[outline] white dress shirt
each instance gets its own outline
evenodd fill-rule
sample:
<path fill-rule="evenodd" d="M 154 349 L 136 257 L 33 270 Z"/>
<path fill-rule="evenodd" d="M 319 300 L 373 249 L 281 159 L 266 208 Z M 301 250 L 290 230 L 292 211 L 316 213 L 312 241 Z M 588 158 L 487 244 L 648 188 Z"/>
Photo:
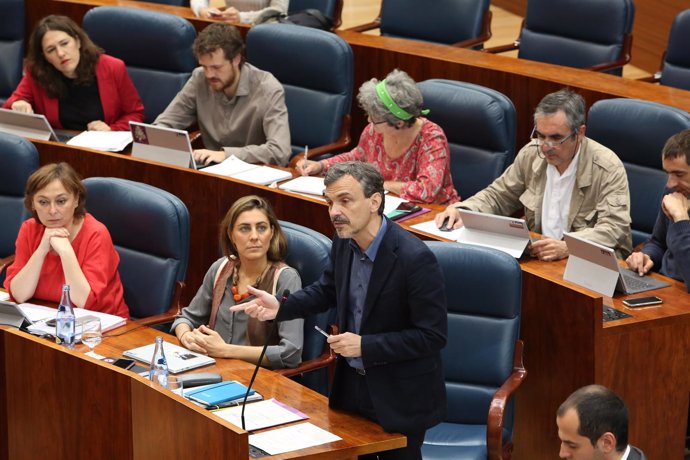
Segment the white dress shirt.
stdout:
<path fill-rule="evenodd" d="M 571 199 L 575 183 L 577 170 L 577 166 L 580 150 L 578 145 L 578 150 L 565 172 L 561 175 L 556 167 L 549 164 L 546 169 L 547 178 L 544 192 L 542 210 L 542 233 L 546 236 L 560 241 L 563 237 L 563 233 L 569 230 L 568 221 Z"/>

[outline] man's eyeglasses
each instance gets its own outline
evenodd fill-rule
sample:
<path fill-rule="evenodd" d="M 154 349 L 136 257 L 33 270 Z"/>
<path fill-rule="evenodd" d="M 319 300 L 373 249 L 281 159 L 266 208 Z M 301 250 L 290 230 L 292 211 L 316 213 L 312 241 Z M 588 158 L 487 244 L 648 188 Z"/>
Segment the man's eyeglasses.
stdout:
<path fill-rule="evenodd" d="M 573 130 L 571 134 L 561 139 L 560 136 L 545 136 L 538 132 L 535 127 L 532 132 L 530 137 L 535 142 L 537 146 L 545 145 L 551 148 L 558 148 L 567 141 L 577 134 L 577 130 Z"/>

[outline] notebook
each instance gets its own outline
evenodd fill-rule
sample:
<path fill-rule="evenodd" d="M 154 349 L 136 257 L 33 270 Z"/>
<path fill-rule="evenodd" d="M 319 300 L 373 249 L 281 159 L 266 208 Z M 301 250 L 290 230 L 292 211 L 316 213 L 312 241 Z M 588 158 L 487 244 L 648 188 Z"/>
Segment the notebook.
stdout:
<path fill-rule="evenodd" d="M 323 196 L 325 190 L 324 177 L 310 176 L 299 176 L 299 177 L 281 184 L 280 184 L 279 188 L 285 190 L 300 193 L 321 196 Z"/>
<path fill-rule="evenodd" d="M 44 140 L 60 141 L 60 140 L 44 115 L 40 114 L 32 114 L 24 113 L 8 109 L 0 109 L 0 131 L 17 135 L 23 137 Z"/>
<path fill-rule="evenodd" d="M 205 168 L 204 172 L 220 175 L 260 185 L 267 185 L 292 178 L 292 172 L 267 166 L 259 165 L 248 163 L 240 159 L 232 155 L 222 162 Z"/>
<path fill-rule="evenodd" d="M 165 127 L 130 121 L 130 128 L 133 140 L 132 153 L 133 157 L 156 161 L 176 166 L 198 169 L 192 153 L 192 148 L 188 133 L 182 130 L 173 129 Z"/>
<path fill-rule="evenodd" d="M 184 392 L 185 397 L 208 406 L 218 405 L 225 402 L 243 398 L 247 392 L 247 387 L 236 381 L 225 381 L 214 384 L 208 385 L 189 391 Z M 254 394 L 255 390 L 251 389 L 249 393 L 250 396 Z"/>
<path fill-rule="evenodd" d="M 648 276 L 641 277 L 635 272 L 621 267 L 618 263 L 615 253 L 612 249 L 566 232 L 564 238 L 570 254 L 568 258 L 563 280 L 569 281 L 610 297 L 617 291 L 626 294 L 632 294 L 667 287 L 671 284 Z"/>
<path fill-rule="evenodd" d="M 524 219 L 519 219 L 458 209 L 464 225 L 458 230 L 457 237 L 458 242 L 493 248 L 507 253 L 516 258 L 520 258 L 531 240 L 527 224 Z"/>
<path fill-rule="evenodd" d="M 167 342 L 163 342 L 163 348 L 167 361 L 169 372 L 174 374 L 204 366 L 214 364 L 215 359 L 186 349 L 177 345 Z M 125 351 L 123 355 L 146 363 L 150 363 L 155 349 L 155 343 Z"/>

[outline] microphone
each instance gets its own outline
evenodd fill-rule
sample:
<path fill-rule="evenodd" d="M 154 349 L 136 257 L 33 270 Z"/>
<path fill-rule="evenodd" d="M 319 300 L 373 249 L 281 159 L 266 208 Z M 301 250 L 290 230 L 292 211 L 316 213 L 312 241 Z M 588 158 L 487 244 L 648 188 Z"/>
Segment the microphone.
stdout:
<path fill-rule="evenodd" d="M 245 419 L 244 415 L 246 403 L 257 374 L 266 351 L 270 339 L 273 335 L 277 322 L 277 313 L 275 318 L 267 336 L 263 347 L 255 367 L 253 374 L 251 378 L 244 397 L 242 401 L 241 419 L 242 425 L 242 429 L 246 431 L 245 424 Z M 283 293 L 280 302 L 278 313 L 280 309 L 289 296 L 290 292 L 287 288 Z"/>

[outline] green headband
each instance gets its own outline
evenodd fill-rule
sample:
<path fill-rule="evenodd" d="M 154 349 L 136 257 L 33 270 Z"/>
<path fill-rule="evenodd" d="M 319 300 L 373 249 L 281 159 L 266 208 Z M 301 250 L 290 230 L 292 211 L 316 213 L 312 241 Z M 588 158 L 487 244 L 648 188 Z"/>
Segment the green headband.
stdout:
<path fill-rule="evenodd" d="M 378 97 L 381 101 L 392 114 L 397 118 L 403 120 L 408 120 L 414 116 L 397 105 L 388 92 L 385 83 L 385 79 L 377 84 L 375 88 Z M 430 112 L 428 109 L 424 109 L 420 111 L 422 115 L 426 115 Z"/>

